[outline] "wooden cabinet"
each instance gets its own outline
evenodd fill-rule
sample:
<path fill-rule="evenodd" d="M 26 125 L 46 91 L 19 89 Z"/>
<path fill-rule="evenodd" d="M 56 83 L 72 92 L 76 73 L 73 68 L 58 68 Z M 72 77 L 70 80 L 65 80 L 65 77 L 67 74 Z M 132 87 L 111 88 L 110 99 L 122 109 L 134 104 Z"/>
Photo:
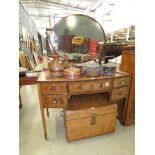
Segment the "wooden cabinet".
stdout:
<path fill-rule="evenodd" d="M 129 93 L 126 105 L 125 104 L 124 120 L 124 124 L 127 125 L 131 125 L 135 123 L 135 48 L 134 46 L 131 46 L 127 47 L 123 47 L 122 50 L 122 59 L 120 67 L 120 70 L 128 73 L 131 75 L 131 80 L 129 89 Z"/>

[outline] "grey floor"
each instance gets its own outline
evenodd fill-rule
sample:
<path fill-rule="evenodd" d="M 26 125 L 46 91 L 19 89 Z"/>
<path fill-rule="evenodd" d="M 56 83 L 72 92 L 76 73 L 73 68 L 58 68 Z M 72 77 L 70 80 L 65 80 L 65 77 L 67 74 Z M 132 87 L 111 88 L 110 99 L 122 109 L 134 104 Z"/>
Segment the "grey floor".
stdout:
<path fill-rule="evenodd" d="M 60 115 L 60 111 L 63 109 L 49 109 L 50 117 L 46 118 L 47 122 L 48 141 L 44 140 L 42 124 L 39 106 L 39 103 L 36 84 L 32 86 L 28 85 L 21 88 L 21 93 L 22 101 L 24 105 L 22 109 L 20 109 L 19 114 L 19 151 L 20 155 L 135 155 L 135 127 L 133 126 L 125 127 L 121 125 L 117 122 L 115 133 L 95 137 L 89 138 L 82 140 L 71 142 L 66 141 L 64 124 L 63 119 Z"/>

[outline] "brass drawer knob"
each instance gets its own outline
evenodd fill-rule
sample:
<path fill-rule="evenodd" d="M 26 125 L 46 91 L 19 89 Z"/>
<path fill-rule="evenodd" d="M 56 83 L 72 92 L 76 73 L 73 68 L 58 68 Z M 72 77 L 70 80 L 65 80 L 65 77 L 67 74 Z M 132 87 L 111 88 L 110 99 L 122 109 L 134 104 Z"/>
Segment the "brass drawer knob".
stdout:
<path fill-rule="evenodd" d="M 91 117 L 91 120 L 90 125 L 95 125 L 96 123 L 96 114 L 94 112 Z"/>
<path fill-rule="evenodd" d="M 121 81 L 122 86 L 125 82 L 123 81 Z"/>
<path fill-rule="evenodd" d="M 103 84 L 102 83 L 101 87 L 105 87 L 107 85 Z"/>
<path fill-rule="evenodd" d="M 118 95 L 122 95 L 122 89 L 120 87 Z"/>
<path fill-rule="evenodd" d="M 109 83 L 107 81 L 105 84 L 101 84 L 101 87 L 108 87 L 109 85 Z"/>
<path fill-rule="evenodd" d="M 106 84 L 107 88 L 109 85 L 109 83 L 107 81 Z"/>
<path fill-rule="evenodd" d="M 52 89 L 55 90 L 55 84 L 52 84 Z"/>
<path fill-rule="evenodd" d="M 56 104 L 56 99 L 54 99 L 53 102 L 53 104 Z"/>
<path fill-rule="evenodd" d="M 54 94 L 53 104 L 56 104 L 56 99 Z"/>
<path fill-rule="evenodd" d="M 51 89 L 53 92 L 55 89 L 55 84 L 52 84 Z"/>

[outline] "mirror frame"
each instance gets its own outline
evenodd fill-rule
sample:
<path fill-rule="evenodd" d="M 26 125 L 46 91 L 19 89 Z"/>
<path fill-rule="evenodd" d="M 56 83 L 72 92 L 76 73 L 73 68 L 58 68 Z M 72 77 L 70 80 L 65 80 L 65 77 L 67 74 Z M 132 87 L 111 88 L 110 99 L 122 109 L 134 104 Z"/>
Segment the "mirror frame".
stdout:
<path fill-rule="evenodd" d="M 87 15 L 81 14 L 70 14 L 70 15 L 63 17 L 60 21 L 55 24 L 51 31 L 51 36 L 52 34 L 58 25 L 62 24 L 60 23 L 62 22 L 68 18 L 68 17 L 73 16 L 83 16 L 89 18 L 95 22 L 99 25 L 103 33 L 104 41 L 103 39 L 103 44 L 100 54 L 99 52 L 99 57 L 102 58 L 105 56 L 106 41 L 106 36 L 103 28 L 99 22 L 95 19 L 94 18 Z M 56 52 L 54 47 L 53 44 L 51 44 L 54 52 Z"/>

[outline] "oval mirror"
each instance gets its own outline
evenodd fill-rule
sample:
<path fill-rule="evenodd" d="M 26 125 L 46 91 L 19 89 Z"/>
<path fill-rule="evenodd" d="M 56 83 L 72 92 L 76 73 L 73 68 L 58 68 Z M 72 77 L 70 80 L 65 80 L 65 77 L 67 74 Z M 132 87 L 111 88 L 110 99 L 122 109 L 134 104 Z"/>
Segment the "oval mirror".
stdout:
<path fill-rule="evenodd" d="M 87 61 L 88 57 L 92 57 L 96 55 L 104 57 L 102 56 L 106 55 L 104 54 L 104 50 L 106 42 L 106 39 L 104 31 L 101 25 L 94 19 L 88 16 L 79 14 L 74 14 L 76 15 L 72 15 L 65 17 L 56 24 L 53 29 L 51 33 L 51 41 L 54 53 L 55 52 L 59 52 L 60 55 L 64 55 L 64 54 L 68 56 L 69 60 L 80 60 L 82 59 Z"/>

